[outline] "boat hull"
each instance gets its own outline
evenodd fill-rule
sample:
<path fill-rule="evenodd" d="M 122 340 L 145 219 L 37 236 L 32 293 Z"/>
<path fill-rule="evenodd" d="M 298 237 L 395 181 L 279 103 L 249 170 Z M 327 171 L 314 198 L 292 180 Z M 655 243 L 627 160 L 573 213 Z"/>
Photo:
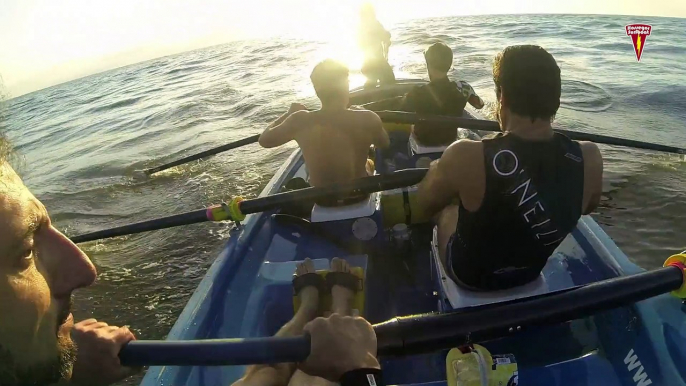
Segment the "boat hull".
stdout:
<path fill-rule="evenodd" d="M 230 232 L 229 239 L 184 309 L 167 338 L 174 340 L 270 336 L 293 315 L 290 280 L 296 263 L 307 257 L 314 258 L 319 268 L 325 268 L 332 257 L 345 257 L 352 265 L 363 267 L 366 273 L 366 318 L 374 324 L 396 316 L 438 311 L 449 308 L 440 275 L 431 253 L 431 227 L 427 224 L 413 230 L 412 245 L 402 251 L 391 247 L 379 248 L 377 244 L 389 239 L 390 235 L 382 224 L 378 227 L 384 236 L 358 251 L 336 242 L 326 235 L 312 233 L 310 228 L 272 211 L 249 215 L 241 225 Z M 684 326 L 684 311 L 679 300 L 667 294 L 626 307 L 600 313 L 592 317 L 548 327 L 513 329 L 513 335 L 483 344 L 494 354 L 513 354 L 518 362 L 520 384 L 553 386 L 590 385 L 685 385 L 686 333 Z M 615 244 L 590 216 L 583 216 L 574 230 L 552 256 L 544 272 L 546 283 L 555 290 L 641 272 Z M 386 384 L 441 385 L 446 383 L 446 351 L 398 358 L 382 358 Z M 230 367 L 154 367 L 149 369 L 141 385 L 229 385 L 243 375 L 244 366 Z M 300 150 L 295 150 L 262 191 L 261 196 L 277 193 L 288 180 L 303 173 L 304 162 Z M 382 93 L 366 90 L 353 91 L 351 100 L 357 104 L 400 95 L 419 82 L 408 81 Z"/>

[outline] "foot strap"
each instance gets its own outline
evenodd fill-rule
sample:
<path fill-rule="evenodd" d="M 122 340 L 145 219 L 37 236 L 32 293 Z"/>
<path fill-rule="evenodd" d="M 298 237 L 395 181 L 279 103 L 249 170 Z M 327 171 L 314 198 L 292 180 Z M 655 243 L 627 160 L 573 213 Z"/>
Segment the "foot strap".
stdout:
<path fill-rule="evenodd" d="M 294 293 L 294 295 L 298 295 L 300 291 L 304 288 L 308 286 L 313 286 L 321 292 L 326 291 L 326 283 L 323 277 L 316 273 L 311 272 L 301 275 L 294 275 L 292 282 Z"/>
<path fill-rule="evenodd" d="M 339 285 L 350 290 L 354 292 L 363 291 L 363 282 L 361 278 L 352 273 L 346 272 L 329 272 L 326 276 L 326 281 L 330 288 L 335 285 Z"/>

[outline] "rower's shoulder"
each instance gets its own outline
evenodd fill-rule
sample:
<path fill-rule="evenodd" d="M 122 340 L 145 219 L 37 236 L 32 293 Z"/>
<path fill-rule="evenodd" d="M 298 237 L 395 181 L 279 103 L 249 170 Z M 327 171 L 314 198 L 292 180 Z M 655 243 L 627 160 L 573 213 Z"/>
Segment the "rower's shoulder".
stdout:
<path fill-rule="evenodd" d="M 300 110 L 291 114 L 288 118 L 288 120 L 292 123 L 298 123 L 300 124 L 304 122 L 311 117 L 315 115 L 315 112 L 311 112 L 307 110 Z"/>
<path fill-rule="evenodd" d="M 373 111 L 364 108 L 360 106 L 351 106 L 349 111 L 354 118 L 362 120 L 366 122 L 375 124 L 381 122 L 380 117 Z"/>
<path fill-rule="evenodd" d="M 455 170 L 473 166 L 478 159 L 483 159 L 483 145 L 481 141 L 477 141 L 466 139 L 462 139 L 452 143 L 447 149 L 446 149 L 441 157 L 440 162 L 444 168 Z"/>
<path fill-rule="evenodd" d="M 444 151 L 443 157 L 456 160 L 462 160 L 469 159 L 476 156 L 483 156 L 483 145 L 482 141 L 478 140 L 464 139 L 459 140 L 454 142 Z"/>
<path fill-rule="evenodd" d="M 577 141 L 580 147 L 584 160 L 593 162 L 597 162 L 602 163 L 602 156 L 598 147 L 596 143 L 588 141 Z"/>

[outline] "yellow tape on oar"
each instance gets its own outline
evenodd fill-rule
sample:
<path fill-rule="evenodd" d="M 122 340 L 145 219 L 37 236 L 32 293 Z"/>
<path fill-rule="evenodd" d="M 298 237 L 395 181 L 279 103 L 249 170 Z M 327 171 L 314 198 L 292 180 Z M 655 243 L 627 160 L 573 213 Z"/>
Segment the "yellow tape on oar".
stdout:
<path fill-rule="evenodd" d="M 428 223 L 432 218 L 424 211 L 422 206 L 418 204 L 417 187 L 409 187 L 405 188 L 390 190 L 382 192 L 381 202 L 384 227 L 391 227 L 399 223 L 414 224 Z"/>
<path fill-rule="evenodd" d="M 493 355 L 484 347 L 476 344 L 471 347 L 465 347 L 464 351 L 457 348 L 452 348 L 446 357 L 446 377 L 448 386 L 518 386 L 518 366 L 515 358 L 512 354 L 506 355 Z"/>
<path fill-rule="evenodd" d="M 350 267 L 350 271 L 359 278 L 362 285 L 356 292 L 351 302 L 351 307 L 353 315 L 359 316 L 363 316 L 365 303 L 364 286 L 364 269 L 360 267 Z M 332 299 L 330 291 L 325 293 L 320 293 L 319 302 L 318 315 L 322 315 L 326 312 L 330 312 L 332 305 Z M 293 300 L 294 314 L 300 306 L 300 300 L 298 295 L 294 295 Z M 315 272 L 325 279 L 330 270 L 318 270 Z"/>
<path fill-rule="evenodd" d="M 239 196 L 234 198 L 227 204 L 225 203 L 207 208 L 206 217 L 211 221 L 223 221 L 225 220 L 240 221 L 244 220 L 246 216 L 241 212 L 240 207 L 240 203 L 245 199 Z"/>
<path fill-rule="evenodd" d="M 384 122 L 383 125 L 385 131 L 389 133 L 397 131 L 402 132 L 410 133 L 411 131 L 411 124 L 392 123 L 388 122 Z"/>
<path fill-rule="evenodd" d="M 680 288 L 671 292 L 675 296 L 681 299 L 686 299 L 686 254 L 677 254 L 668 258 L 663 265 L 664 267 L 671 266 L 675 266 L 681 269 L 683 274 L 684 278 L 682 285 Z"/>

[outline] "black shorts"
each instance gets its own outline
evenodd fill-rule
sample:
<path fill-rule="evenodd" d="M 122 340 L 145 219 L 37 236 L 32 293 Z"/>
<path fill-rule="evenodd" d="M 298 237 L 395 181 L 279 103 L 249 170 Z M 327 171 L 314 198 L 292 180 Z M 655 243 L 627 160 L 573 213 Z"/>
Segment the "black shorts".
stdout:
<path fill-rule="evenodd" d="M 460 286 L 471 291 L 493 291 L 504 290 L 524 285 L 535 280 L 539 277 L 541 270 L 537 268 L 529 267 L 520 267 L 503 269 L 502 267 L 484 266 L 483 263 L 489 264 L 491 260 L 481 258 L 477 258 L 465 254 L 457 253 L 453 245 L 457 234 L 453 234 L 448 242 L 446 249 L 446 270 L 451 278 Z"/>
<path fill-rule="evenodd" d="M 447 267 L 445 267 L 448 274 L 455 283 L 464 288 L 473 291 L 489 291 L 486 289 L 482 289 L 476 286 L 473 286 L 466 283 L 458 277 L 458 271 L 464 277 L 472 277 L 479 274 L 478 272 L 470 272 L 464 269 L 460 269 L 456 270 L 454 266 L 454 261 L 460 258 L 453 252 L 453 242 L 456 235 L 454 233 L 450 238 L 447 245 L 446 250 L 446 263 Z"/>

